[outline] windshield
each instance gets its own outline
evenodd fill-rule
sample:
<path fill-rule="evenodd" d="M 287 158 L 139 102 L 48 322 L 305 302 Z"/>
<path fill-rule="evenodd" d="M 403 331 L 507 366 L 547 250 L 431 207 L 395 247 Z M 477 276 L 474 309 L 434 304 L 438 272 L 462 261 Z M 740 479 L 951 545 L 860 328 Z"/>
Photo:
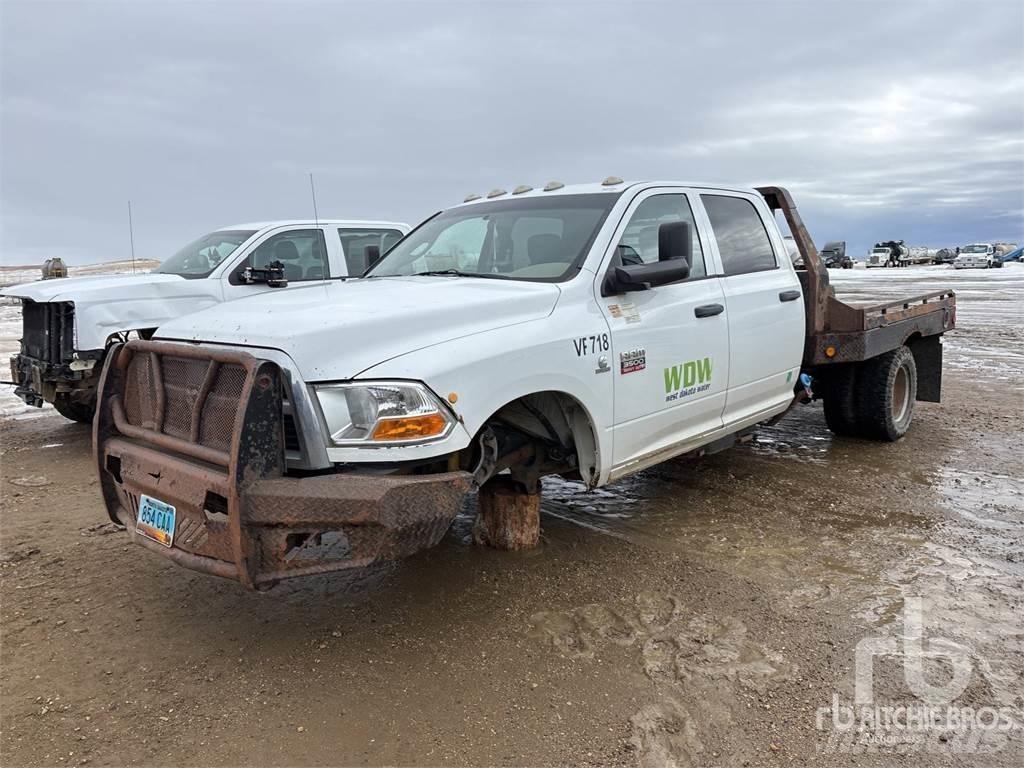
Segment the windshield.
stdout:
<path fill-rule="evenodd" d="M 961 253 L 972 254 L 984 254 L 988 252 L 988 245 L 979 245 L 969 245 L 962 248 Z"/>
<path fill-rule="evenodd" d="M 889 251 L 890 252 L 888 248 L 875 248 L 874 250 L 873 248 L 873 253 L 878 254 L 889 254 Z"/>
<path fill-rule="evenodd" d="M 154 270 L 157 273 L 174 274 L 189 278 L 206 277 L 221 263 L 237 250 L 239 246 L 255 234 L 255 230 L 219 230 L 208 234 L 188 244 Z"/>
<path fill-rule="evenodd" d="M 368 277 L 403 276 L 441 272 L 480 277 L 553 282 L 564 280 L 575 271 L 620 192 L 509 199 L 454 208 L 437 215 L 407 236 L 367 273 Z"/>

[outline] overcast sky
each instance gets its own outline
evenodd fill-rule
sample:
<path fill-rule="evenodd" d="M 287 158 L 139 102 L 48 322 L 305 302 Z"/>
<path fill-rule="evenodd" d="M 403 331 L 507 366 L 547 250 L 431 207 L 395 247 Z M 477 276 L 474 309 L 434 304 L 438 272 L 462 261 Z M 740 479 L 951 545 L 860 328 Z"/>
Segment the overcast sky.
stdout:
<path fill-rule="evenodd" d="M 928 2 L 628 2 L 329 3 L 283 2 L 0 2 L 2 122 L 0 126 L 0 264 L 33 264 L 55 255 L 80 264 L 128 257 L 127 199 L 133 203 L 136 255 L 163 259 L 191 238 L 215 227 L 255 220 L 312 216 L 308 172 L 315 173 L 320 216 L 416 221 L 473 193 L 557 179 L 569 183 L 621 177 L 780 184 L 790 187 L 817 242 L 845 238 L 859 256 L 877 239 L 898 238 L 939 247 L 981 240 L 1024 240 L 1024 4 L 1019 0 Z"/>

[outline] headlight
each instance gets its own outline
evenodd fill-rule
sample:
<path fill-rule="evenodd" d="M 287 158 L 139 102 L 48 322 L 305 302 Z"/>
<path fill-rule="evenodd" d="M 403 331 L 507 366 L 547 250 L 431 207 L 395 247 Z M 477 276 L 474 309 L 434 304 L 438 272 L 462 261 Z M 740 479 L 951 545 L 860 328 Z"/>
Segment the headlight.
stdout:
<path fill-rule="evenodd" d="M 419 443 L 441 438 L 448 433 L 454 422 L 446 407 L 423 385 L 404 382 L 362 382 L 354 383 L 323 384 L 314 386 L 328 428 L 330 444 L 340 446 L 391 443 Z"/>

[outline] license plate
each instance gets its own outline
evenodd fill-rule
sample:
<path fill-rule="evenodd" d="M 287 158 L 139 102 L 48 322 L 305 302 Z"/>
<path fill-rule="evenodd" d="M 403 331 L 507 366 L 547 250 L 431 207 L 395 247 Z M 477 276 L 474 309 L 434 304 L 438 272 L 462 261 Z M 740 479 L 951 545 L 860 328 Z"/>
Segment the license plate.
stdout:
<path fill-rule="evenodd" d="M 176 513 L 176 507 L 143 494 L 140 498 L 136 532 L 168 547 L 172 546 L 175 531 Z"/>

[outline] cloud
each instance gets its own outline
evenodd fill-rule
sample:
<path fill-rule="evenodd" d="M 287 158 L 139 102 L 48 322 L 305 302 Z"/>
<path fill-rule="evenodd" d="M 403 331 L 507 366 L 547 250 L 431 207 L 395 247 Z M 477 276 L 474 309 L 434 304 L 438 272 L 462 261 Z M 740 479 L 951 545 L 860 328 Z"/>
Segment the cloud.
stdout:
<path fill-rule="evenodd" d="M 636 3 L 236 3 L 5 2 L 0 8 L 0 263 L 37 262 L 57 251 L 78 263 L 124 257 L 128 249 L 126 201 L 132 199 L 138 255 L 162 258 L 202 231 L 237 221 L 309 216 L 308 171 L 316 173 L 319 209 L 333 216 L 415 220 L 461 200 L 467 192 L 559 179 L 571 182 L 617 176 L 789 185 L 817 240 L 847 239 L 856 252 L 891 236 L 932 245 L 1024 238 L 1024 59 L 1019 39 L 1024 15 L 1020 2 L 938 2 Z"/>

